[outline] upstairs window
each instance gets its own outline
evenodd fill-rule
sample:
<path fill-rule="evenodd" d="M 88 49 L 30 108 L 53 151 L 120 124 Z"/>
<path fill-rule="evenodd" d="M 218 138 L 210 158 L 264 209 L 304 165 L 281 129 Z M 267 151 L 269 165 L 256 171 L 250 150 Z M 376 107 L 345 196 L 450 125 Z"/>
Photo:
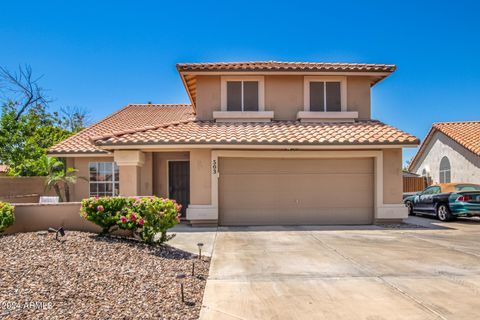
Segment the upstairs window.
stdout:
<path fill-rule="evenodd" d="M 323 82 L 312 81 L 310 84 L 310 111 L 325 111 L 337 112 L 341 111 L 341 94 L 340 89 L 341 85 L 340 82 Z"/>
<path fill-rule="evenodd" d="M 221 111 L 244 112 L 251 112 L 264 111 L 264 76 L 221 76 Z"/>
<path fill-rule="evenodd" d="M 259 111 L 259 85 L 258 81 L 227 81 L 227 111 Z"/>
<path fill-rule="evenodd" d="M 304 89 L 305 111 L 322 112 L 337 112 L 346 111 L 346 78 L 342 77 L 326 77 L 306 76 L 304 82 Z"/>
<path fill-rule="evenodd" d="M 118 167 L 115 162 L 89 162 L 89 184 L 90 188 L 89 195 L 92 196 L 97 196 L 101 197 L 106 196 L 119 196 L 119 171 Z"/>
<path fill-rule="evenodd" d="M 440 183 L 450 183 L 451 181 L 451 169 L 450 162 L 448 158 L 449 157 L 444 156 L 441 160 L 440 162 L 439 175 L 439 179 Z"/>

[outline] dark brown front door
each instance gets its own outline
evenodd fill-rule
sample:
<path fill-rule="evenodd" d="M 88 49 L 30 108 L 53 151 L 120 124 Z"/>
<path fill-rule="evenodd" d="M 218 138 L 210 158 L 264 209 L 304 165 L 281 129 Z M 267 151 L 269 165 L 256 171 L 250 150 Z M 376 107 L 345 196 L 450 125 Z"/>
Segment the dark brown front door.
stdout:
<path fill-rule="evenodd" d="M 168 161 L 169 177 L 169 198 L 175 200 L 182 205 L 181 213 L 183 218 L 185 217 L 186 209 L 189 203 L 190 199 L 190 167 L 188 161 Z"/>

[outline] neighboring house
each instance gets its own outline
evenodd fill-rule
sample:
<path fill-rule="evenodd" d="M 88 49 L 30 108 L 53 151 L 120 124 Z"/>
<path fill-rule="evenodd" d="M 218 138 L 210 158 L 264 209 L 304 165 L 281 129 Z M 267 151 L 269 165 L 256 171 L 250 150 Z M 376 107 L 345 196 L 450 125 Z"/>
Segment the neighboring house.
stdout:
<path fill-rule="evenodd" d="M 480 184 L 480 121 L 469 121 L 467 122 L 453 122 L 437 123 L 433 124 L 419 150 L 409 165 L 409 171 L 424 176 L 429 176 L 434 183 L 465 182 Z"/>
<path fill-rule="evenodd" d="M 78 181 L 73 190 L 75 201 L 89 196 L 124 195 L 154 195 L 174 198 L 186 208 L 186 218 L 193 224 L 247 225 L 342 224 L 369 224 L 381 221 L 398 221 L 408 216 L 402 202 L 402 147 L 416 147 L 419 143 L 417 138 L 371 118 L 371 87 L 395 71 L 395 65 L 332 63 L 298 63 L 269 61 L 262 62 L 177 64 L 177 68 L 192 105 L 129 105 L 50 149 L 49 155 L 67 158 L 68 165 L 77 168 L 80 176 L 89 176 L 89 182 Z"/>

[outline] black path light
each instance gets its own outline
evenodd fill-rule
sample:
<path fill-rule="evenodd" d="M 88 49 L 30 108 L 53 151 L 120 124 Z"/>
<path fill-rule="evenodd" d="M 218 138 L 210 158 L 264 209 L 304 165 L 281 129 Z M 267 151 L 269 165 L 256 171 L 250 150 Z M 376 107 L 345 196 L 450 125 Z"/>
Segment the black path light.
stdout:
<path fill-rule="evenodd" d="M 180 284 L 180 288 L 181 298 L 182 302 L 185 302 L 184 295 L 184 281 L 186 277 L 186 275 L 182 273 L 180 273 L 176 275 L 177 282 L 178 281 Z"/>
<path fill-rule="evenodd" d="M 63 237 L 65 236 L 65 232 L 63 228 L 64 227 L 59 227 L 61 228 L 57 229 L 50 227 L 49 229 L 48 227 L 48 232 L 52 233 L 56 233 L 56 237 L 55 237 L 58 242 L 59 240 L 58 238 L 59 234 Z"/>
<path fill-rule="evenodd" d="M 204 244 L 200 242 L 201 243 L 197 243 L 197 244 L 199 251 L 199 258 L 201 261 L 201 254 L 202 250 L 201 252 L 203 245 L 204 247 Z"/>

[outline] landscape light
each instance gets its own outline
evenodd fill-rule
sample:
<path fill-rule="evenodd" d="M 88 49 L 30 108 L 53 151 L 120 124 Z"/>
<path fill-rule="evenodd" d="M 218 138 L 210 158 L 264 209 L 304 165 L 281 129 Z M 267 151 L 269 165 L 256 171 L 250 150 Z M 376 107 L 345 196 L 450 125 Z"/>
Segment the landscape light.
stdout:
<path fill-rule="evenodd" d="M 184 280 L 186 277 L 186 275 L 182 273 L 180 273 L 176 275 L 177 282 L 178 281 L 180 284 L 180 288 L 181 298 L 182 302 L 185 302 L 184 297 Z"/>
<path fill-rule="evenodd" d="M 55 233 L 56 235 L 56 237 L 55 237 L 58 242 L 59 240 L 58 238 L 59 234 L 63 237 L 64 235 L 65 237 L 65 232 L 63 228 L 64 227 L 59 227 L 61 228 L 57 229 L 50 227 L 49 229 L 48 227 L 48 232 Z"/>
<path fill-rule="evenodd" d="M 197 244 L 199 251 L 199 258 L 201 261 L 201 250 L 204 244 L 202 243 L 197 243 Z"/>

